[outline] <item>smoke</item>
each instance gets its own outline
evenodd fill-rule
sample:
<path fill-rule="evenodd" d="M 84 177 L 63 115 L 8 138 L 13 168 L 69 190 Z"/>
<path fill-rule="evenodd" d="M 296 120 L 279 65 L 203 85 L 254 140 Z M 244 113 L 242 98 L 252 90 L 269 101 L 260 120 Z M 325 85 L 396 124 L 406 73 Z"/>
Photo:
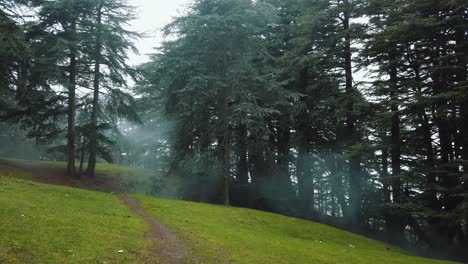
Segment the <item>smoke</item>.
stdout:
<path fill-rule="evenodd" d="M 0 124 L 0 157 L 3 158 L 19 159 L 32 160 L 40 160 L 45 159 L 49 155 L 47 151 L 47 146 L 41 145 L 37 143 L 35 139 L 31 139 L 27 137 L 27 131 L 25 131 L 18 125 L 13 125 L 4 123 L 6 124 Z"/>

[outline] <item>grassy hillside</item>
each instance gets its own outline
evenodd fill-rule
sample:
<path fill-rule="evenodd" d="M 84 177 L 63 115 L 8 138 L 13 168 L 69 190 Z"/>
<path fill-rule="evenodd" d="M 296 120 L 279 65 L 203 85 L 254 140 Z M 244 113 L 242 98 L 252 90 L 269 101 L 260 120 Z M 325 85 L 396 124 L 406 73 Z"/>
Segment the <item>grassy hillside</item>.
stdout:
<path fill-rule="evenodd" d="M 163 197 L 175 198 L 177 191 L 175 188 L 177 179 L 172 178 L 170 179 L 164 178 L 157 172 L 152 170 L 102 163 L 98 163 L 96 167 L 96 176 L 93 180 L 85 177 L 80 180 L 76 180 L 65 177 L 66 162 L 38 161 L 31 161 L 8 159 L 0 159 L 0 174 L 11 175 L 22 179 L 54 184 L 108 192 L 127 193 L 133 193 Z"/>
<path fill-rule="evenodd" d="M 148 228 L 145 222 L 131 213 L 115 196 L 108 194 L 56 186 L 52 186 L 0 176 L 0 263 L 139 263 L 138 254 L 142 254 L 149 249 L 149 244 L 143 237 Z"/>
<path fill-rule="evenodd" d="M 416 257 L 399 249 L 386 244 L 328 226 L 316 223 L 248 209 L 234 208 L 171 200 L 154 199 L 142 196 L 134 196 L 141 201 L 144 208 L 165 224 L 178 229 L 181 236 L 191 242 L 193 254 L 200 256 L 207 263 L 270 263 L 304 263 L 327 264 L 358 263 L 362 264 L 389 263 L 413 264 L 450 263 L 445 261 L 432 260 Z"/>
<path fill-rule="evenodd" d="M 14 172 L 4 177 L 0 171 L 0 263 L 156 263 L 154 259 L 148 260 L 148 256 L 153 256 L 158 246 L 148 241 L 147 235 L 153 227 L 147 219 L 132 213 L 116 195 L 37 183 L 13 178 Z M 190 254 L 188 263 L 233 263 L 313 263 L 317 264 L 334 263 L 450 263 L 442 261 L 419 258 L 385 244 L 327 226 L 315 223 L 258 211 L 171 200 L 158 199 L 140 195 L 132 197 L 139 201 L 143 210 L 163 224 L 175 230 L 179 240 L 183 245 Z"/>

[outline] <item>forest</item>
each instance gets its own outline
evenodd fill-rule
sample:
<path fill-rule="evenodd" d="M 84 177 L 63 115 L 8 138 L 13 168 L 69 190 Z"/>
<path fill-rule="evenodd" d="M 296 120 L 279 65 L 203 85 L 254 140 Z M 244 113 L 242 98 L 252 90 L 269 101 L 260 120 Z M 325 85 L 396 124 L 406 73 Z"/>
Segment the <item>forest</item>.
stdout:
<path fill-rule="evenodd" d="M 156 170 L 165 178 L 176 178 L 176 197 L 185 200 L 256 209 L 324 223 L 381 240 L 428 256 L 466 261 L 468 244 L 468 3 L 461 0 L 192 0 L 184 11 L 162 29 L 165 41 L 155 49 L 148 62 L 135 66 L 128 63 L 129 54 L 138 53 L 135 43 L 146 37 L 144 32 L 129 31 L 128 24 L 138 16 L 130 0 L 0 0 L 0 157 L 35 160 L 66 161 L 68 177 L 80 179 L 96 177 L 96 164 L 109 163 Z"/>

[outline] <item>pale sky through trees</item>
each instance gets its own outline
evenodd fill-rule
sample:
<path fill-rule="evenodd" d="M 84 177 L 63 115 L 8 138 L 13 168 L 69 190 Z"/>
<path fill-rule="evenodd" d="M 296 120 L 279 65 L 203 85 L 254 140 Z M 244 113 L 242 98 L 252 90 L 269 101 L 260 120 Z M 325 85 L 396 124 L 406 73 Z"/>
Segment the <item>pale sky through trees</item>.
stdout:
<path fill-rule="evenodd" d="M 129 3 L 137 7 L 136 14 L 138 18 L 133 21 L 131 29 L 147 35 L 147 37 L 141 39 L 136 42 L 136 45 L 141 55 L 130 54 L 130 65 L 137 65 L 148 61 L 149 59 L 147 55 L 154 52 L 154 48 L 160 45 L 163 39 L 162 37 L 161 30 L 164 26 L 170 22 L 172 18 L 183 12 L 191 1 L 189 0 L 129 0 Z"/>
<path fill-rule="evenodd" d="M 139 51 L 140 55 L 133 54 L 129 54 L 131 65 L 138 65 L 149 61 L 149 57 L 148 55 L 155 52 L 154 48 L 160 46 L 163 40 L 161 29 L 171 21 L 175 17 L 181 14 L 194 0 L 129 0 L 129 3 L 137 8 L 136 13 L 137 19 L 133 21 L 131 29 L 140 33 L 145 33 L 147 37 L 141 39 L 136 42 L 136 46 Z M 355 80 L 362 81 L 369 81 L 369 77 L 365 77 L 367 71 L 363 70 L 356 73 Z"/>

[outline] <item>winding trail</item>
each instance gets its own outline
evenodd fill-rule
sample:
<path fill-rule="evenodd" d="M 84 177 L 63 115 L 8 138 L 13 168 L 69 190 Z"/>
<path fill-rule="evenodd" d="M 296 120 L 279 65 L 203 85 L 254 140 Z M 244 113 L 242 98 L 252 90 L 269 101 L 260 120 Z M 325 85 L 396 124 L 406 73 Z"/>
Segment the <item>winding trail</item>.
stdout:
<path fill-rule="evenodd" d="M 145 220 L 150 226 L 151 230 L 145 235 L 146 239 L 150 240 L 158 252 L 151 252 L 149 255 L 141 256 L 142 260 L 146 263 L 182 264 L 190 262 L 190 255 L 185 245 L 185 242 L 179 239 L 173 231 L 169 228 L 160 223 L 157 219 L 147 213 L 140 204 L 138 200 L 126 195 L 120 195 L 119 198 L 130 210 Z M 156 258 L 160 261 L 155 262 Z"/>
<path fill-rule="evenodd" d="M 145 234 L 145 238 L 152 243 L 152 248 L 148 253 L 134 252 L 144 263 L 151 264 L 161 263 L 162 264 L 176 264 L 199 263 L 188 251 L 186 242 L 178 238 L 174 231 L 160 223 L 158 220 L 146 212 L 138 200 L 129 196 L 124 194 L 116 195 L 120 201 L 134 213 L 150 225 L 150 231 Z M 12 161 L 0 160 L 0 171 L 6 172 L 6 175 L 22 175 L 22 179 L 35 181 L 48 184 L 65 186 L 96 191 L 111 193 L 120 193 L 122 192 L 111 183 L 108 178 L 100 177 L 91 178 L 83 177 L 80 179 L 74 179 L 67 176 L 64 168 L 55 168 L 46 166 L 39 163 L 23 161 Z"/>

